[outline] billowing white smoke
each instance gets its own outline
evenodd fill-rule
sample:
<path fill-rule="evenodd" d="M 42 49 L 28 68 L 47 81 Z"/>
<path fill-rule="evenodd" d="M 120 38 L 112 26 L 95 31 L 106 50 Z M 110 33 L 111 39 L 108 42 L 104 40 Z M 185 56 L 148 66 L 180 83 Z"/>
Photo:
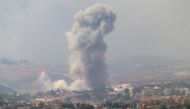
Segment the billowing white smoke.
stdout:
<path fill-rule="evenodd" d="M 87 88 L 82 84 L 84 84 L 82 80 L 77 80 L 70 84 L 69 85 L 66 81 L 62 80 L 52 81 L 48 76 L 44 70 L 40 75 L 39 79 L 38 77 L 39 84 L 40 82 L 43 87 L 42 89 L 47 90 L 58 89 L 73 90 L 83 90 Z"/>
<path fill-rule="evenodd" d="M 116 18 L 116 14 L 113 12 L 112 8 L 106 5 L 98 4 L 97 4 L 90 7 L 83 11 L 81 11 L 77 14 L 76 14 L 74 23 L 70 32 L 67 32 L 67 36 L 69 44 L 70 56 L 70 74 L 78 80 L 84 80 L 85 82 L 86 83 L 82 86 L 86 86 L 94 90 L 97 90 L 105 88 L 107 80 L 107 75 L 105 59 L 105 54 L 107 47 L 106 43 L 104 41 L 104 36 L 113 30 L 114 24 Z"/>

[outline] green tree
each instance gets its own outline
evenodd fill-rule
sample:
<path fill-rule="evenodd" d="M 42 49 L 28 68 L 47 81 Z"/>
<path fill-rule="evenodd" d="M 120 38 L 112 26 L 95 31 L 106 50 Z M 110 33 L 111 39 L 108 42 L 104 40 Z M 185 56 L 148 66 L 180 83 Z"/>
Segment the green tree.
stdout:
<path fill-rule="evenodd" d="M 94 109 L 94 106 L 89 104 L 81 104 L 80 109 Z"/>
<path fill-rule="evenodd" d="M 69 103 L 63 103 L 61 107 L 63 108 L 74 109 L 74 105 L 72 103 L 68 102 Z"/>
<path fill-rule="evenodd" d="M 160 107 L 160 109 L 168 109 L 167 105 L 165 104 L 161 104 Z"/>
<path fill-rule="evenodd" d="M 187 104 L 186 107 L 186 109 L 190 109 L 190 104 Z"/>

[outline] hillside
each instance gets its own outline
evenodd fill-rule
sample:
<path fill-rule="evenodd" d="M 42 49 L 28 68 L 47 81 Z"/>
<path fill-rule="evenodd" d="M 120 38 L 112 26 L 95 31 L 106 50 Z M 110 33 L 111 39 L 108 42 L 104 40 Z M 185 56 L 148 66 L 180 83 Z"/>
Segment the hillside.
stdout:
<path fill-rule="evenodd" d="M 1 85 L 0 86 L 0 95 L 5 95 L 6 94 L 11 95 L 16 93 L 14 90 L 8 87 Z"/>

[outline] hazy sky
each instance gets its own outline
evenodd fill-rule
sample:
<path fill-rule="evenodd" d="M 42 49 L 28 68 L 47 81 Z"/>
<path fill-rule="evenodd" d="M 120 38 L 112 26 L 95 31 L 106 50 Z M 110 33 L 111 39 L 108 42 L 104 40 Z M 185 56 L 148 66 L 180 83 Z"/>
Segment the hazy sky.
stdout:
<path fill-rule="evenodd" d="M 107 56 L 109 60 L 120 58 L 125 58 L 134 55 L 148 55 L 163 56 L 179 58 L 190 59 L 190 10 L 190 0 L 79 0 L 9 0 L 0 0 L 0 57 L 7 57 L 15 59 L 26 59 L 38 63 L 67 64 L 68 54 L 69 56 L 68 45 L 65 34 L 65 33 L 70 30 L 73 20 L 74 15 L 80 10 L 82 10 L 91 5 L 97 3 L 102 3 L 110 5 L 115 11 L 117 15 L 115 30 L 106 37 L 106 41 L 108 44 L 108 49 Z"/>

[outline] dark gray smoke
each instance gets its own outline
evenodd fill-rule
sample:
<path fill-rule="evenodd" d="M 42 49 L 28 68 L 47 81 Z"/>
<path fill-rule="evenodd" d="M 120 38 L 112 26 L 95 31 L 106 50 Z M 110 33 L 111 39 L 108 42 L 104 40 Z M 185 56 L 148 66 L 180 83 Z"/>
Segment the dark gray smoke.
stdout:
<path fill-rule="evenodd" d="M 75 20 L 73 25 L 71 31 L 67 33 L 67 36 L 69 44 L 70 54 L 71 52 L 70 59 L 70 73 L 76 77 L 75 79 L 83 80 L 86 86 L 94 90 L 99 90 L 105 88 L 107 84 L 107 73 L 105 59 L 105 54 L 107 47 L 106 43 L 104 41 L 104 36 L 113 30 L 114 24 L 116 18 L 116 14 L 113 12 L 112 8 L 106 5 L 98 4 L 97 4 L 90 7 L 83 11 L 81 11 L 75 16 Z"/>

